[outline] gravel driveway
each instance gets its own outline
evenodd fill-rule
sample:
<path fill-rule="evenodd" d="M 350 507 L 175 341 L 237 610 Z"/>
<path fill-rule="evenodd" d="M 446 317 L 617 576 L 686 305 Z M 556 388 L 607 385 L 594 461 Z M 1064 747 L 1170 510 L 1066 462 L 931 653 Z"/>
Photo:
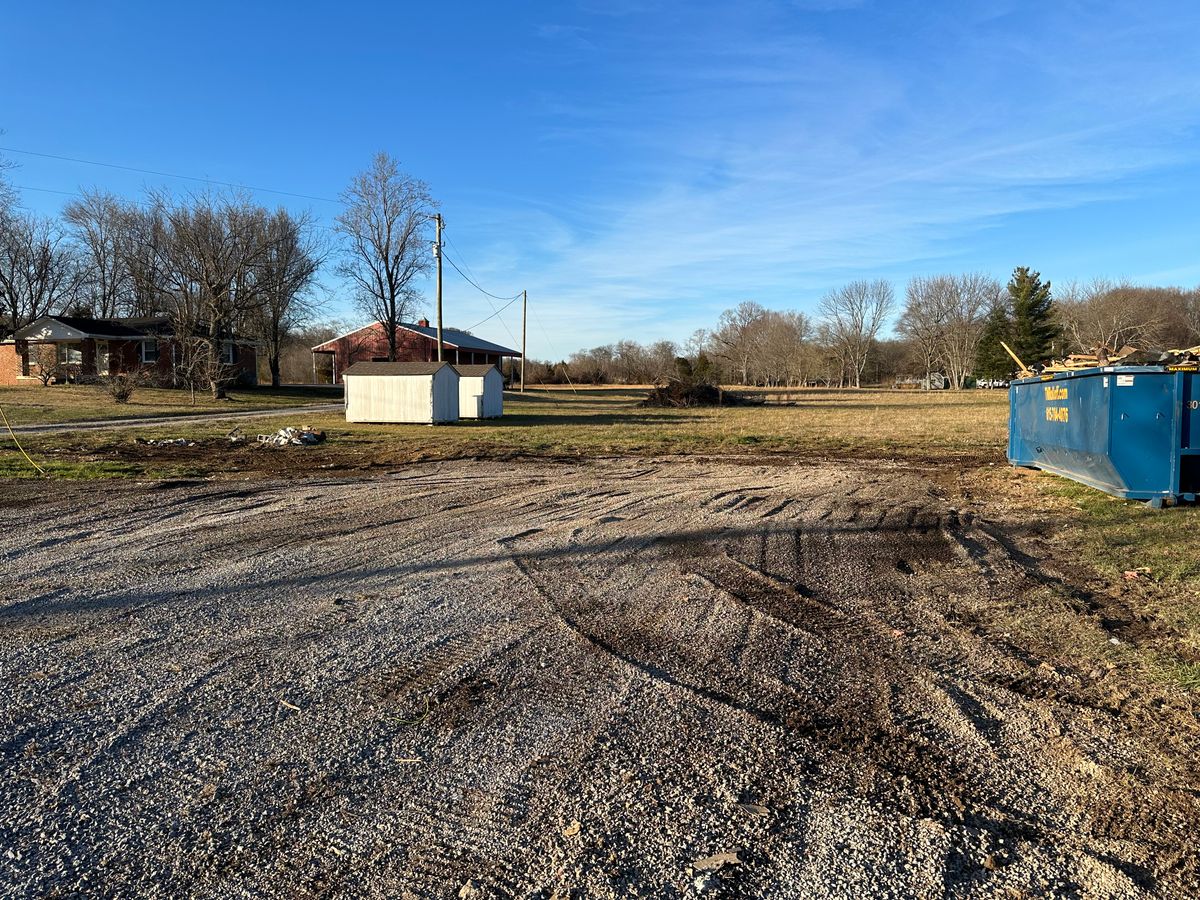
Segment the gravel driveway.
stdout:
<path fill-rule="evenodd" d="M 1199 776 L 1193 759 L 1170 752 L 1179 727 L 1112 702 L 1099 676 L 1035 657 L 990 625 L 989 609 L 1043 589 L 1047 578 L 1030 547 L 1040 537 L 1019 521 L 989 522 L 956 508 L 918 474 L 885 464 L 816 466 L 614 460 L 580 464 L 468 462 L 414 465 L 383 479 L 159 485 L 7 484 L 0 500 L 0 892 L 8 895 L 487 897 L 1115 897 L 1195 895 Z"/>

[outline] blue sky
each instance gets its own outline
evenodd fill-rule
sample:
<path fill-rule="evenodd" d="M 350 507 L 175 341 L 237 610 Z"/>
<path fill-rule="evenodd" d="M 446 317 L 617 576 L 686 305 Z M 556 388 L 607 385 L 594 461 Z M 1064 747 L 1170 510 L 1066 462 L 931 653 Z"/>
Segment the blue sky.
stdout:
<path fill-rule="evenodd" d="M 1200 4 L 1143 2 L 885 2 L 881 0 L 746 0 L 736 3 L 623 0 L 546 3 L 243 3 L 11 3 L 0 29 L 0 145 L 334 199 L 376 150 L 385 149 L 430 185 L 446 217 L 449 252 L 494 294 L 531 293 L 530 354 L 545 358 L 625 337 L 681 340 L 742 299 L 811 312 L 823 291 L 853 277 L 889 277 L 899 290 L 910 275 L 977 269 L 1004 277 L 1016 265 L 1031 265 L 1055 282 L 1103 276 L 1195 286 L 1200 277 Z M 135 196 L 148 184 L 186 190 L 195 184 L 9 152 L 26 206 L 53 213 L 83 185 Z M 447 270 L 446 323 L 465 328 L 491 313 L 487 300 Z M 510 345 L 521 323 L 515 307 L 477 332 Z M 261 193 L 262 202 L 309 209 L 328 224 L 337 204 Z M 345 294 L 335 291 L 333 314 L 353 319 Z"/>

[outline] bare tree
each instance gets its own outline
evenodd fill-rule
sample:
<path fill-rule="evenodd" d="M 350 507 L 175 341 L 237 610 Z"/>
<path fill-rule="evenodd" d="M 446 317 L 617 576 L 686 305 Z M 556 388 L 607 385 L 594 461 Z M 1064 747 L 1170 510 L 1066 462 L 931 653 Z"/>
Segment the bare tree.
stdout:
<path fill-rule="evenodd" d="M 1093 352 L 1101 348 L 1116 350 L 1127 344 L 1155 343 L 1162 336 L 1169 318 L 1179 313 L 1175 297 L 1159 296 L 1159 289 L 1139 288 L 1127 282 L 1117 283 L 1098 277 L 1083 286 L 1072 284 L 1059 293 L 1058 303 L 1060 315 L 1071 350 L 1079 352 Z"/>
<path fill-rule="evenodd" d="M 163 205 L 166 198 L 157 196 L 146 209 L 130 202 L 123 205 L 118 230 L 118 252 L 127 275 L 129 292 L 127 314 L 134 317 L 146 317 L 158 315 L 169 311 L 170 280 L 168 276 L 169 246 L 169 230 Z"/>
<path fill-rule="evenodd" d="M 34 374 L 43 386 L 47 386 L 61 374 L 59 365 L 57 344 L 47 343 L 35 343 L 31 342 L 27 344 L 26 357 L 30 364 L 30 369 L 36 366 L 37 370 Z"/>
<path fill-rule="evenodd" d="M 129 308 L 129 274 L 122 248 L 124 236 L 125 206 L 113 195 L 92 190 L 84 192 L 82 199 L 69 203 L 64 210 L 63 217 L 73 230 L 85 263 L 79 300 L 87 305 L 93 315 L 103 318 L 117 317 Z"/>
<path fill-rule="evenodd" d="M 63 233 L 52 220 L 10 211 L 0 217 L 0 310 L 14 333 L 42 316 L 68 305 L 75 298 L 80 278 L 80 266 Z"/>
<path fill-rule="evenodd" d="M 841 364 L 844 378 L 852 379 L 855 387 L 861 387 L 861 378 L 871 346 L 893 306 L 894 294 L 891 284 L 884 280 L 867 281 L 859 280 L 829 292 L 821 299 L 819 307 L 828 341 Z"/>
<path fill-rule="evenodd" d="M 950 304 L 950 295 L 953 289 L 952 280 L 947 276 L 918 276 L 911 278 L 906 288 L 905 306 L 897 326 L 897 332 L 907 339 L 921 362 L 925 378 L 925 387 L 929 387 L 932 374 L 938 364 L 938 357 L 944 341 Z"/>
<path fill-rule="evenodd" d="M 430 263 L 425 235 L 435 204 L 425 183 L 401 171 L 396 160 L 382 152 L 377 154 L 369 168 L 356 176 L 341 197 L 346 207 L 337 219 L 336 230 L 345 238 L 346 246 L 337 272 L 354 283 L 360 308 L 382 325 L 387 335 L 389 360 L 396 359 L 396 334 L 398 324 L 408 318 L 417 296 L 414 281 L 429 268 Z"/>
<path fill-rule="evenodd" d="M 157 196 L 155 205 L 162 209 L 166 232 L 162 245 L 160 267 L 166 282 L 166 294 L 175 335 L 183 353 L 196 358 L 178 361 L 190 371 L 194 365 L 203 368 L 214 400 L 224 397 L 231 369 L 223 362 L 222 345 L 233 338 L 235 328 L 248 320 L 261 299 L 261 275 L 269 248 L 265 210 L 249 203 L 244 197 L 201 194 L 176 204 Z"/>
<path fill-rule="evenodd" d="M 286 340 L 290 333 L 314 312 L 310 291 L 321 263 L 321 250 L 313 234 L 313 222 L 309 215 L 294 215 L 280 208 L 265 224 L 266 233 L 263 237 L 266 247 L 259 275 L 260 301 L 250 318 L 253 330 L 266 345 L 272 387 L 279 387 L 281 382 L 281 358 Z"/>
<path fill-rule="evenodd" d="M 1200 287 L 1185 293 L 1181 301 L 1179 312 L 1184 333 L 1186 337 L 1180 343 L 1194 345 L 1200 342 Z"/>
<path fill-rule="evenodd" d="M 757 349 L 758 331 L 767 314 L 767 310 L 755 301 L 746 300 L 733 309 L 724 311 L 719 318 L 717 330 L 711 334 L 710 338 L 718 356 L 727 361 L 733 373 L 737 375 L 741 384 L 748 384 L 751 376 L 752 362 Z"/>
<path fill-rule="evenodd" d="M 766 386 L 800 386 L 807 380 L 812 364 L 812 356 L 807 351 L 812 329 L 811 321 L 802 313 L 791 311 L 781 312 L 769 311 L 764 319 L 758 340 L 759 348 L 755 358 L 754 382 Z"/>
<path fill-rule="evenodd" d="M 997 280 L 981 273 L 969 273 L 947 278 L 950 288 L 945 309 L 945 318 L 939 352 L 952 388 L 962 390 L 968 376 L 974 371 L 977 353 L 987 315 L 1002 293 L 1003 287 Z"/>

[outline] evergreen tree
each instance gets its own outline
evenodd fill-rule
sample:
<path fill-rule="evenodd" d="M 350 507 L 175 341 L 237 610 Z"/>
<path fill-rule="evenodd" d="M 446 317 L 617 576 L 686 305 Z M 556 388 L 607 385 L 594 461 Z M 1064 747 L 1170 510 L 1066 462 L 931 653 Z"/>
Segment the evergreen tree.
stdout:
<path fill-rule="evenodd" d="M 1016 368 L 1015 364 L 1001 345 L 1001 341 L 1012 343 L 1012 324 L 1007 303 L 997 299 L 990 311 L 983 328 L 976 357 L 975 373 L 978 378 L 991 379 L 1007 379 Z"/>
<path fill-rule="evenodd" d="M 1061 348 L 1061 328 L 1057 320 L 1056 310 L 1051 295 L 1051 283 L 1042 281 L 1039 272 L 1034 272 L 1026 267 L 1017 267 L 1007 287 L 1012 303 L 1011 347 L 1026 365 L 1031 366 L 1049 359 Z"/>

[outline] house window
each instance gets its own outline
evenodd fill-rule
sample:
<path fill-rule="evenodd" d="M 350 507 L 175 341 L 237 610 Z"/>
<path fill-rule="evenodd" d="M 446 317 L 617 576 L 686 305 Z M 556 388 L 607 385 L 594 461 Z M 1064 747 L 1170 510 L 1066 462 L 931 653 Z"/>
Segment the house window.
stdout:
<path fill-rule="evenodd" d="M 159 357 L 159 345 L 157 340 L 146 340 L 141 342 L 140 349 L 141 362 L 144 364 L 153 364 L 157 362 Z"/>
<path fill-rule="evenodd" d="M 228 365 L 232 365 L 236 363 L 237 359 L 236 347 L 233 341 L 223 341 L 221 348 L 221 363 Z"/>
<path fill-rule="evenodd" d="M 103 376 L 109 374 L 110 366 L 110 346 L 108 341 L 96 341 L 96 366 L 97 374 Z"/>
<path fill-rule="evenodd" d="M 59 343 L 57 360 L 59 365 L 82 365 L 82 345 L 79 343 Z"/>

